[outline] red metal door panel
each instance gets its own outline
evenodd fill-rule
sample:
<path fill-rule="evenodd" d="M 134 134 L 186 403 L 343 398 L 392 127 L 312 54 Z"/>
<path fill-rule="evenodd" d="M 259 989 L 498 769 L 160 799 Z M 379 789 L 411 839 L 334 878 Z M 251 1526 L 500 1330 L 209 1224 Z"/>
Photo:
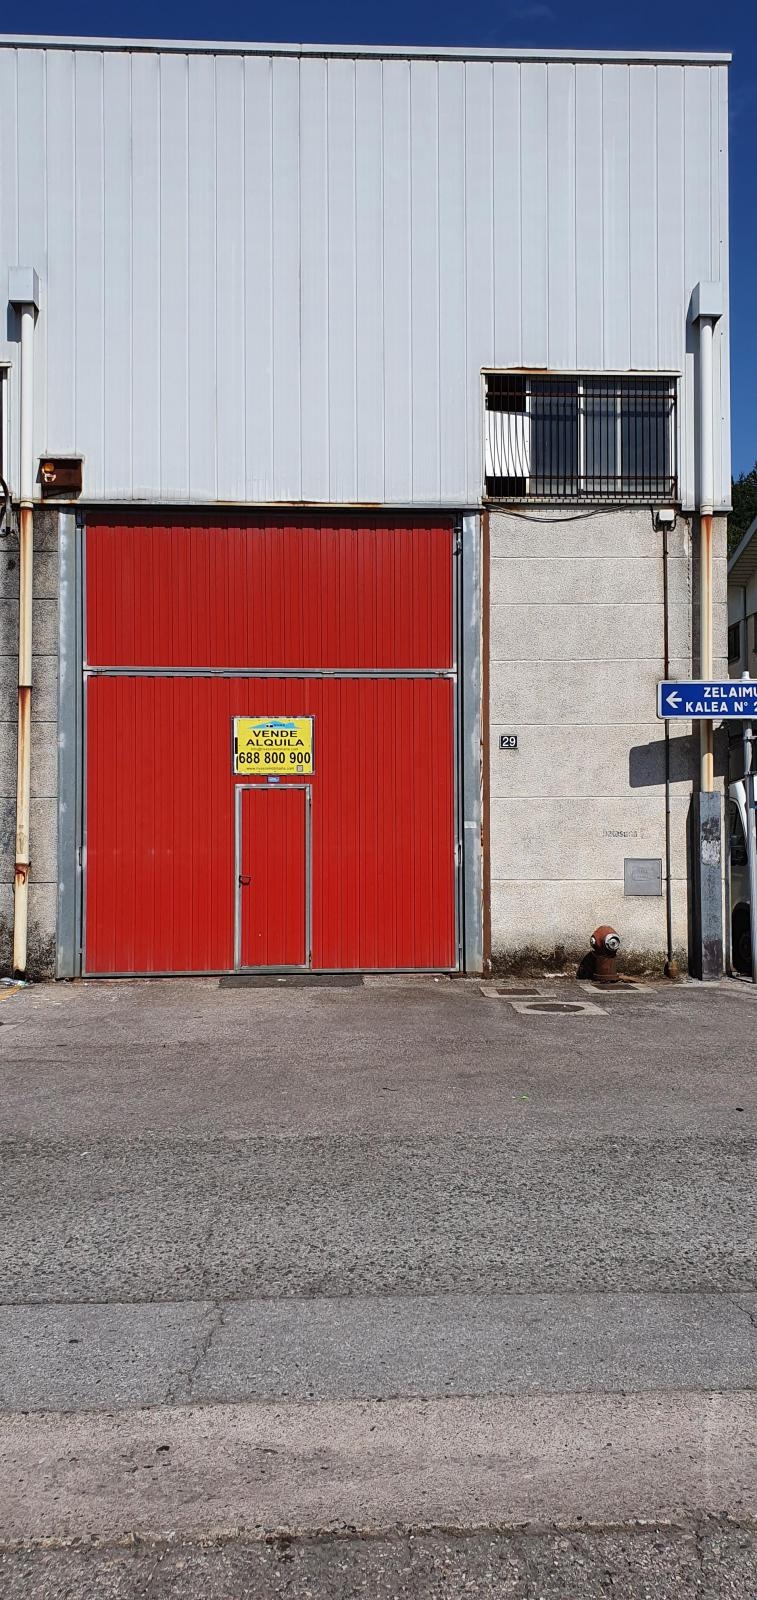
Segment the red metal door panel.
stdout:
<path fill-rule="evenodd" d="M 322 712 L 315 722 L 319 768 L 313 780 L 313 857 L 314 861 L 313 964 L 323 968 L 447 968 L 455 965 L 453 734 L 453 683 L 446 679 L 347 679 L 324 681 L 317 687 Z"/>
<path fill-rule="evenodd" d="M 230 776 L 229 729 L 218 719 L 218 684 L 210 678 L 94 677 L 87 684 L 85 971 L 96 972 L 183 972 L 232 969 L 234 904 L 233 795 Z"/>
<path fill-rule="evenodd" d="M 214 522 L 197 514 L 180 513 L 157 522 L 104 517 L 86 527 L 87 588 L 86 647 L 88 665 L 134 667 L 200 667 L 285 669 L 444 670 L 452 667 L 452 522 L 422 521 L 411 526 L 365 514 L 346 523 L 263 516 L 244 525 Z"/>
<path fill-rule="evenodd" d="M 240 790 L 240 868 L 238 889 L 240 914 L 240 966 L 245 967 L 304 967 L 307 963 L 307 903 L 308 899 L 307 792 L 303 787 L 262 784 Z"/>
<path fill-rule="evenodd" d="M 231 766 L 231 719 L 237 715 L 314 715 L 316 768 L 312 783 L 313 967 L 324 969 L 452 968 L 455 964 L 455 928 L 453 682 L 447 678 L 238 679 L 219 677 L 94 677 L 88 683 L 86 851 L 85 971 L 91 972 L 232 971 L 234 964 L 234 787 Z"/>

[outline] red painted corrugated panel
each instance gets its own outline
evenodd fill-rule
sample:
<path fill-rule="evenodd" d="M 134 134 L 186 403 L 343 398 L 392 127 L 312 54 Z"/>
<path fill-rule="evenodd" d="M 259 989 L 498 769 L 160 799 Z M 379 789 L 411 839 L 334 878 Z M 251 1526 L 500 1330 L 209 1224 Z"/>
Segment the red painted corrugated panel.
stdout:
<path fill-rule="evenodd" d="M 453 682 L 448 679 L 278 679 L 91 677 L 87 683 L 87 710 L 85 970 L 90 973 L 225 970 L 233 968 L 234 888 L 234 779 L 231 772 L 231 719 L 239 715 L 313 715 L 315 719 L 315 772 L 312 780 L 313 966 L 317 968 L 451 968 L 455 963 Z"/>
<path fill-rule="evenodd" d="M 86 653 L 89 664 L 101 666 L 263 668 L 448 669 L 452 664 L 451 521 L 430 520 L 412 524 L 367 514 L 352 517 L 349 523 L 267 516 L 244 522 L 213 524 L 197 514 L 184 513 L 158 523 L 102 517 L 86 528 Z"/>

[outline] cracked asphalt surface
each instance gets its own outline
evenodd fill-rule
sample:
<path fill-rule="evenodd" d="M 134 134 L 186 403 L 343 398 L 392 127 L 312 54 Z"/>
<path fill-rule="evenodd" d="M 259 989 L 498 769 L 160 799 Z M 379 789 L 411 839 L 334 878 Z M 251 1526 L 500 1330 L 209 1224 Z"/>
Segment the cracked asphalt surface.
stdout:
<path fill-rule="evenodd" d="M 213 980 L 30 987 L 0 1006 L 0 1547 L 2 1596 L 136 1596 L 487 1596 L 756 1596 L 754 1401 L 755 1248 L 753 1056 L 757 999 L 746 985 L 660 987 L 595 998 L 598 1015 L 522 1015 L 472 982 L 374 980 L 363 987 L 219 989 Z M 541 993 L 586 999 L 578 986 L 545 979 Z"/>
<path fill-rule="evenodd" d="M 372 1600 L 456 1600 L 463 1595 L 486 1600 L 608 1600 L 680 1600 L 681 1595 L 699 1595 L 704 1600 L 743 1600 L 754 1593 L 753 1547 L 748 1533 L 737 1527 L 706 1522 L 697 1526 L 584 1533 L 576 1530 L 534 1534 L 431 1534 L 367 1540 L 349 1539 L 252 1543 L 243 1539 L 201 1545 L 137 1546 L 126 1549 L 43 1551 L 0 1556 L 0 1579 L 4 1600 L 27 1600 L 31 1592 L 47 1600 L 120 1600 L 127 1594 L 153 1600 L 304 1600 L 327 1594 L 331 1600 L 352 1600 L 369 1595 Z"/>

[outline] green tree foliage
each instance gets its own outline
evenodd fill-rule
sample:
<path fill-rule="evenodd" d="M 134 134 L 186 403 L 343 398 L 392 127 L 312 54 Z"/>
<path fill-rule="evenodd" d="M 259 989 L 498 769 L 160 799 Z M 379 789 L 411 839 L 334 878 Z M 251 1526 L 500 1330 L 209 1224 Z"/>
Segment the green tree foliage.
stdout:
<path fill-rule="evenodd" d="M 757 516 L 757 460 L 749 473 L 743 473 L 732 482 L 732 511 L 728 518 L 728 554 L 732 554 L 751 523 Z"/>

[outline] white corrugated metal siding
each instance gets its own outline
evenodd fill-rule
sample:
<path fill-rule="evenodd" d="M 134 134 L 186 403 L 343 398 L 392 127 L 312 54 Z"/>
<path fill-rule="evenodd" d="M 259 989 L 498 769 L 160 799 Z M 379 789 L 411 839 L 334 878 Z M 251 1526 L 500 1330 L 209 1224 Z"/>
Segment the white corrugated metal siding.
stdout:
<path fill-rule="evenodd" d="M 693 344 L 685 325 L 690 293 L 698 279 L 727 278 L 727 68 L 721 64 L 367 58 L 2 47 L 0 51 L 0 276 L 17 263 L 36 267 L 43 281 L 36 428 L 38 451 L 84 453 L 87 497 L 180 501 L 306 501 L 473 504 L 482 485 L 481 367 L 521 365 L 566 370 L 681 370 L 683 500 L 693 501 Z M 726 318 L 716 331 L 717 503 L 730 496 Z"/>

